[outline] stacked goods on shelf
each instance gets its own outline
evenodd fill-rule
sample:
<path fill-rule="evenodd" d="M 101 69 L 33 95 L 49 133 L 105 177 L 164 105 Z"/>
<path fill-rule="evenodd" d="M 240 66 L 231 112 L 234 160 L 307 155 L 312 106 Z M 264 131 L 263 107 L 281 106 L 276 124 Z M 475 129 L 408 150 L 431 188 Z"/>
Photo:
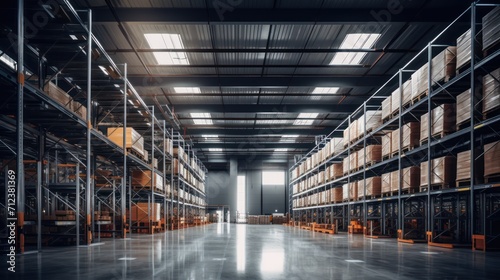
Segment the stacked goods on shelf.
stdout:
<path fill-rule="evenodd" d="M 458 75 L 462 69 L 466 69 L 470 65 L 471 55 L 471 31 L 470 29 L 457 38 L 457 47 L 456 51 L 457 55 L 456 62 L 456 71 Z M 480 45 L 481 39 L 477 37 L 481 35 L 480 33 L 475 35 L 475 39 L 474 41 L 476 54 L 477 57 L 481 49 Z"/>
<path fill-rule="evenodd" d="M 402 185 L 401 190 L 407 192 L 412 193 L 419 189 L 420 183 L 420 167 L 416 166 L 412 166 L 404 169 L 403 168 L 402 177 Z"/>
<path fill-rule="evenodd" d="M 150 203 L 148 206 L 148 202 L 140 202 L 132 205 L 132 221 L 135 222 L 147 222 L 150 220 L 154 222 L 160 221 L 161 217 L 161 204 L 159 203 Z M 149 216 L 148 218 L 148 214 L 149 212 Z M 151 207 L 150 209 L 148 208 Z"/>
<path fill-rule="evenodd" d="M 151 171 L 149 170 L 133 170 L 132 173 L 132 187 L 140 189 L 144 188 L 146 189 L 150 189 L 153 183 L 153 186 L 156 191 L 163 192 L 163 177 L 155 172 L 151 173 Z"/>
<path fill-rule="evenodd" d="M 95 211 L 94 214 L 94 220 L 99 221 L 111 221 L 110 211 Z"/>
<path fill-rule="evenodd" d="M 389 132 L 382 136 L 382 146 L 381 151 L 383 159 L 389 158 L 391 156 L 392 152 L 392 132 Z"/>
<path fill-rule="evenodd" d="M 470 168 L 471 168 L 470 162 L 471 156 L 470 150 L 468 150 L 457 154 L 457 172 L 456 176 L 457 186 L 464 185 L 469 185 L 471 178 L 471 172 Z M 484 167 L 482 158 L 480 159 L 476 157 L 482 153 L 478 150 L 476 150 L 475 155 L 476 158 L 474 167 L 476 176 L 474 179 L 474 183 L 481 183 L 482 181 L 483 171 Z"/>
<path fill-rule="evenodd" d="M 457 100 L 456 111 L 457 114 L 456 119 L 456 130 L 460 130 L 465 125 L 466 125 L 471 122 L 470 121 L 471 116 L 470 111 L 470 104 L 471 100 L 470 89 L 469 89 L 457 96 Z M 477 101 L 481 100 L 481 96 L 476 96 L 476 101 Z"/>
<path fill-rule="evenodd" d="M 381 111 L 366 111 L 366 114 L 361 116 L 356 122 L 357 124 L 357 133 L 356 138 L 360 139 L 359 138 L 364 136 L 366 131 L 366 133 L 368 133 L 377 128 L 382 124 L 381 117 Z M 365 123 L 365 116 L 366 118 L 366 126 Z"/>
<path fill-rule="evenodd" d="M 418 146 L 419 146 L 420 134 L 420 124 L 417 122 L 410 122 L 402 126 L 404 127 L 403 128 L 402 143 L 401 147 L 403 151 L 410 150 Z"/>
<path fill-rule="evenodd" d="M 338 203 L 342 202 L 343 198 L 343 187 L 337 187 L 329 190 L 330 192 L 330 202 L 334 203 Z"/>
<path fill-rule="evenodd" d="M 81 118 L 85 120 L 87 115 L 87 110 L 85 106 L 78 102 L 73 101 L 72 97 L 69 95 L 55 84 L 51 82 L 47 82 L 44 87 L 44 91 L 47 95 L 67 109 L 73 112 Z"/>
<path fill-rule="evenodd" d="M 397 88 L 391 95 L 391 107 L 390 111 L 392 115 L 396 115 L 399 114 L 400 102 L 404 106 L 409 105 L 407 104 L 411 103 L 411 99 L 412 87 L 411 80 L 406 80 L 408 81 L 404 82 L 402 86 L 403 89 L 402 93 L 400 88 Z M 402 102 L 401 100 L 401 94 L 403 97 Z"/>
<path fill-rule="evenodd" d="M 375 177 L 371 177 L 363 180 L 358 182 L 358 197 L 361 198 L 363 197 L 363 187 L 366 186 L 366 197 L 377 197 L 381 195 L 381 178 L 382 177 L 379 176 Z"/>
<path fill-rule="evenodd" d="M 433 85 L 442 81 L 447 82 L 453 77 L 455 76 L 456 70 L 456 46 L 449 46 L 432 59 L 431 63 L 432 67 L 431 69 L 432 73 L 431 80 Z"/>
<path fill-rule="evenodd" d="M 431 133 L 432 137 L 441 137 L 455 131 L 456 125 L 456 113 L 455 104 L 442 104 L 431 111 Z M 423 143 L 428 140 L 428 124 L 429 112 L 421 116 L 420 137 L 420 142 Z"/>
<path fill-rule="evenodd" d="M 381 114 L 382 122 L 391 118 L 392 108 L 392 94 L 382 101 L 382 109 Z"/>
<path fill-rule="evenodd" d="M 483 76 L 483 115 L 487 116 L 487 114 L 497 111 L 500 107 L 500 67 L 487 75 Z"/>
<path fill-rule="evenodd" d="M 343 146 L 343 138 L 332 138 L 329 143 L 330 143 L 330 151 L 332 156 L 337 154 L 341 152 L 342 151 L 344 147 Z"/>
<path fill-rule="evenodd" d="M 343 163 L 335 163 L 330 166 L 329 165 L 330 176 L 330 180 L 333 180 L 342 177 L 343 173 Z"/>
<path fill-rule="evenodd" d="M 428 63 L 424 65 L 412 74 L 411 77 L 412 91 L 411 98 L 413 102 L 417 101 L 422 97 L 427 95 L 428 91 Z"/>
<path fill-rule="evenodd" d="M 391 178 L 390 188 L 392 193 L 397 192 L 399 189 L 399 181 L 400 183 L 399 176 L 399 170 L 394 170 L 396 171 L 391 172 L 390 178 Z"/>
<path fill-rule="evenodd" d="M 286 223 L 287 221 L 285 216 L 277 215 L 276 215 L 272 217 L 272 224 L 276 224 L 280 225 Z"/>
<path fill-rule="evenodd" d="M 391 191 L 391 172 L 382 174 L 381 179 L 381 190 L 382 194 L 390 193 Z"/>
<path fill-rule="evenodd" d="M 454 187 L 456 174 L 456 158 L 452 156 L 445 156 L 431 160 L 431 173 L 430 184 L 428 177 L 428 161 L 423 161 L 420 166 L 421 174 L 420 186 L 421 191 L 429 185 L 432 187 L 436 186 L 442 188 L 447 188 Z"/>
<path fill-rule="evenodd" d="M 353 201 L 357 200 L 358 196 L 358 182 L 351 182 L 348 184 L 344 184 L 342 187 L 343 193 L 342 197 L 343 201 Z"/>
<path fill-rule="evenodd" d="M 168 138 L 167 138 L 165 139 L 164 140 L 164 152 L 168 153 L 167 154 L 172 156 L 173 154 L 172 140 Z"/>
<path fill-rule="evenodd" d="M 54 215 L 55 215 L 55 219 L 53 220 L 64 221 L 72 221 L 76 220 L 76 216 L 74 211 L 72 210 L 55 210 Z"/>
<path fill-rule="evenodd" d="M 487 182 L 495 181 L 492 179 L 497 179 L 500 175 L 500 165 L 497 164 L 500 162 L 500 141 L 495 142 L 484 145 L 484 175 Z"/>
<path fill-rule="evenodd" d="M 400 136 L 400 130 L 399 128 L 391 132 L 391 150 L 390 155 L 393 156 L 398 153 L 398 152 L 400 148 L 399 144 Z"/>
<path fill-rule="evenodd" d="M 382 146 L 380 145 L 369 145 L 363 150 L 358 151 L 357 156 L 358 154 L 358 160 L 357 158 L 358 166 L 362 167 L 366 162 L 366 166 L 370 166 L 382 160 Z M 365 152 L 366 154 L 366 159 L 365 156 Z"/>
<path fill-rule="evenodd" d="M 126 135 L 125 148 L 128 149 L 144 158 L 145 154 L 144 145 L 144 140 L 142 136 L 136 131 L 131 127 L 127 127 L 125 130 Z M 107 137 L 114 143 L 119 146 L 123 148 L 123 135 L 124 127 L 107 127 Z"/>
<path fill-rule="evenodd" d="M 353 122 L 352 120 L 349 131 L 350 143 L 352 143 L 356 140 L 358 135 L 359 135 L 358 130 L 358 120 L 354 120 Z"/>
<path fill-rule="evenodd" d="M 358 167 L 358 153 L 356 152 L 352 152 L 350 155 L 343 159 L 343 174 L 345 175 L 357 169 Z"/>
<path fill-rule="evenodd" d="M 492 48 L 498 44 L 500 37 L 500 7 L 497 7 L 483 17 L 482 21 L 483 27 L 482 33 L 483 35 L 483 51 L 486 51 Z"/>

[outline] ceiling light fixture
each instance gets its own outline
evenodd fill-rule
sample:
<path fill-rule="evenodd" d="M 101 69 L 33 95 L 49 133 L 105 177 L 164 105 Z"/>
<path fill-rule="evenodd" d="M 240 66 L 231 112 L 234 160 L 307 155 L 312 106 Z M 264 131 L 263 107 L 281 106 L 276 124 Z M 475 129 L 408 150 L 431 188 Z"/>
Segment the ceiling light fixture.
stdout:
<path fill-rule="evenodd" d="M 184 49 L 183 43 L 180 34 L 150 33 L 144 35 L 151 49 Z M 189 61 L 186 52 L 153 52 L 158 64 L 161 65 L 189 65 Z"/>
<path fill-rule="evenodd" d="M 293 124 L 296 125 L 312 125 L 314 121 L 313 119 L 315 119 L 318 115 L 318 113 L 300 113 L 296 120 L 295 120 Z"/>
<path fill-rule="evenodd" d="M 371 33 L 354 33 L 350 34 L 347 34 L 340 46 L 340 49 L 367 49 L 372 48 L 375 43 L 379 38 L 381 34 Z M 362 59 L 366 56 L 367 52 L 337 52 L 334 56 L 329 65 L 359 65 Z"/>

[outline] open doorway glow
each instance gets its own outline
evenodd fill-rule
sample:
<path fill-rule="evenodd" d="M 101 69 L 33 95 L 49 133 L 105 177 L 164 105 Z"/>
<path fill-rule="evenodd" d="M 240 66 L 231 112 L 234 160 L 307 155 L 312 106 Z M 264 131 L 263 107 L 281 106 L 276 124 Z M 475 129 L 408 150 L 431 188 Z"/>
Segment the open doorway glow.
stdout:
<path fill-rule="evenodd" d="M 246 212 L 246 185 L 245 181 L 246 177 L 244 175 L 240 175 L 238 176 L 237 177 L 237 211 L 240 216 L 242 215 L 245 216 Z M 237 219 L 239 218 L 237 215 Z"/>

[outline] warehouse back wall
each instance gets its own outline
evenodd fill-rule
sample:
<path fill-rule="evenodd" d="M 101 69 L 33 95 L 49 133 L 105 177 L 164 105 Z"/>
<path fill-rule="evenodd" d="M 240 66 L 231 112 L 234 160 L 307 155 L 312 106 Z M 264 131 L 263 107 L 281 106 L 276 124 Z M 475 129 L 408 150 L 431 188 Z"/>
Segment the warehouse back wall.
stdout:
<path fill-rule="evenodd" d="M 279 213 L 286 213 L 288 208 L 288 188 L 286 187 L 288 184 L 288 167 L 283 165 L 271 165 L 260 162 L 252 162 L 251 165 L 241 161 L 231 160 L 226 169 L 222 170 L 212 170 L 208 173 L 207 186 L 206 190 L 207 194 L 207 203 L 210 205 L 229 205 L 231 212 L 231 220 L 235 220 L 237 205 L 237 175 L 244 175 L 246 178 L 246 212 L 250 215 L 257 215 L 270 214 L 277 211 Z M 271 171 L 269 170 L 285 172 L 285 185 L 273 185 L 263 186 L 262 181 L 262 171 Z"/>

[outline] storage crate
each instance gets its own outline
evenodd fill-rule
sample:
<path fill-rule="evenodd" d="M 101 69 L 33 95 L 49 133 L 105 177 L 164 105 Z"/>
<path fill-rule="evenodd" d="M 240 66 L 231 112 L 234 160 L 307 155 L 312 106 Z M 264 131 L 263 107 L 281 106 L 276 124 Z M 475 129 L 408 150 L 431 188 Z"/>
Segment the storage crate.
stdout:
<path fill-rule="evenodd" d="M 60 88 L 55 84 L 51 82 L 49 82 L 45 84 L 44 88 L 44 92 L 50 97 L 61 105 L 67 108 L 68 110 L 73 111 L 72 108 L 72 99 L 65 91 Z"/>
<path fill-rule="evenodd" d="M 452 156 L 447 156 L 431 160 L 431 175 L 430 184 L 432 188 L 436 187 L 441 188 L 455 187 L 456 168 L 456 158 Z M 421 172 L 421 178 L 420 183 L 421 187 L 427 187 L 429 183 L 428 178 L 428 161 L 423 161 L 420 166 Z"/>
<path fill-rule="evenodd" d="M 349 144 L 350 130 L 350 126 L 348 126 L 345 130 L 344 128 L 343 135 L 343 144 L 344 148 L 348 146 Z"/>
<path fill-rule="evenodd" d="M 483 77 L 483 114 L 487 117 L 489 117 L 488 114 L 498 110 L 500 107 L 500 68 L 488 74 Z"/>
<path fill-rule="evenodd" d="M 357 127 L 358 133 L 357 138 L 359 138 L 379 127 L 382 123 L 381 118 L 381 111 L 367 111 L 366 114 L 361 116 L 357 121 Z M 366 117 L 366 126 L 365 123 L 365 115 Z"/>
<path fill-rule="evenodd" d="M 349 131 L 350 139 L 350 143 L 354 142 L 358 137 L 359 133 L 358 132 L 358 120 L 354 120 L 353 122 L 352 120 Z"/>
<path fill-rule="evenodd" d="M 391 141 L 391 154 L 393 155 L 397 153 L 398 153 L 400 146 L 400 130 L 399 128 L 393 131 L 392 130 Z"/>
<path fill-rule="evenodd" d="M 358 163 L 359 167 L 363 166 L 365 162 L 365 149 L 366 151 L 366 166 L 370 166 L 376 163 L 381 161 L 382 157 L 382 146 L 380 145 L 368 145 L 370 146 L 366 146 L 366 148 L 359 151 L 358 152 Z"/>
<path fill-rule="evenodd" d="M 349 197 L 350 201 L 357 200 L 358 196 L 358 181 L 349 183 Z"/>
<path fill-rule="evenodd" d="M 406 192 L 407 191 L 411 193 L 412 193 L 419 188 L 420 184 L 420 167 L 416 166 L 413 166 L 403 169 L 402 182 L 402 190 Z"/>
<path fill-rule="evenodd" d="M 457 96 L 457 105 L 456 109 L 457 113 L 456 120 L 456 128 L 458 131 L 461 127 L 463 125 L 470 122 L 470 100 L 471 102 L 470 93 L 470 89 L 466 91 Z"/>
<path fill-rule="evenodd" d="M 141 203 L 133 204 L 132 207 L 132 221 L 135 222 L 143 222 L 156 221 L 160 221 L 161 219 L 161 204 L 159 203 L 150 203 L 148 206 L 148 203 L 144 203 L 140 202 Z"/>
<path fill-rule="evenodd" d="M 87 109 L 85 106 L 78 102 L 74 102 L 73 100 L 71 107 L 73 112 L 82 119 L 85 120 L 86 120 L 87 116 Z"/>
<path fill-rule="evenodd" d="M 339 178 L 343 176 L 343 163 L 335 163 L 330 166 L 330 178 L 331 180 Z"/>
<path fill-rule="evenodd" d="M 445 135 L 455 131 L 456 127 L 456 113 L 455 104 L 442 104 L 431 111 L 432 116 L 431 123 L 431 133 L 433 137 L 437 138 L 441 138 Z M 420 141 L 423 142 L 428 140 L 428 120 L 429 112 L 421 116 L 420 135 Z"/>
<path fill-rule="evenodd" d="M 392 150 L 392 132 L 388 132 L 388 133 L 382 136 L 382 157 L 385 158 L 390 157 Z"/>
<path fill-rule="evenodd" d="M 420 134 L 420 124 L 417 122 L 409 122 L 409 123 L 403 125 L 402 146 L 402 150 L 405 151 L 410 150 L 418 146 L 419 146 Z"/>
<path fill-rule="evenodd" d="M 471 168 L 470 162 L 471 156 L 470 150 L 468 150 L 457 154 L 457 172 L 456 176 L 457 186 L 466 186 L 470 185 L 471 176 L 471 172 L 470 168 Z M 475 172 L 474 184 L 482 183 L 482 181 L 484 170 L 484 160 L 482 157 L 478 158 L 478 156 L 482 153 L 478 150 L 476 150 L 475 155 L 476 159 L 474 168 Z"/>
<path fill-rule="evenodd" d="M 381 179 L 381 191 L 383 194 L 392 192 L 391 191 L 391 172 L 382 174 Z"/>
<path fill-rule="evenodd" d="M 153 177 L 150 170 L 135 170 L 133 171 L 132 172 L 132 185 L 133 187 L 144 188 L 150 189 L 152 184 L 157 190 L 162 191 L 163 191 L 163 177 L 156 173 L 153 173 Z"/>
<path fill-rule="evenodd" d="M 342 202 L 343 196 L 343 187 L 338 187 L 330 189 L 330 201 L 333 203 L 337 203 Z"/>
<path fill-rule="evenodd" d="M 378 176 L 377 177 L 373 177 L 365 179 L 366 192 L 366 196 L 369 197 L 377 197 L 381 195 L 381 178 L 382 177 Z M 358 192 L 360 188 L 359 184 L 358 183 Z M 362 195 L 362 190 L 361 193 L 359 197 L 363 196 Z"/>
<path fill-rule="evenodd" d="M 399 174 L 399 170 L 398 170 L 391 172 L 391 192 L 397 192 L 399 190 L 400 180 Z"/>
<path fill-rule="evenodd" d="M 420 99 L 422 96 L 426 96 L 428 91 L 428 63 L 424 65 L 412 74 L 411 78 L 412 90 L 412 101 L 416 101 Z"/>
<path fill-rule="evenodd" d="M 432 75 L 432 85 L 436 85 L 435 84 L 449 81 L 451 78 L 455 76 L 456 70 L 456 46 L 449 46 L 433 58 L 431 62 L 432 68 L 431 67 Z"/>
<path fill-rule="evenodd" d="M 407 81 L 403 83 L 403 90 L 402 94 L 399 87 L 391 94 L 391 113 L 397 115 L 399 114 L 399 110 L 401 98 L 401 94 L 402 95 L 403 99 L 402 101 L 402 105 L 405 106 L 411 103 L 412 91 L 412 85 L 411 80 L 407 80 Z"/>
<path fill-rule="evenodd" d="M 382 107 L 381 116 L 382 120 L 390 119 L 392 111 L 392 96 L 393 95 L 389 96 L 385 99 L 382 102 Z"/>
<path fill-rule="evenodd" d="M 500 161 L 500 141 L 499 141 L 484 145 L 484 175 L 487 180 L 485 182 L 491 182 L 490 177 L 496 177 L 500 176 L 500 164 L 498 164 Z"/>
<path fill-rule="evenodd" d="M 330 141 L 330 151 L 332 155 L 334 155 L 338 154 L 342 151 L 344 150 L 343 141 L 345 140 L 342 138 L 332 138 Z"/>
<path fill-rule="evenodd" d="M 471 54 L 471 31 L 470 29 L 457 38 L 457 49 L 456 70 L 457 74 L 466 69 L 470 67 Z M 481 45 L 482 41 L 481 37 L 481 33 L 475 35 L 475 39 L 474 40 L 476 56 L 479 56 L 481 49 Z"/>
<path fill-rule="evenodd" d="M 497 45 L 500 39 L 500 7 L 496 7 L 486 15 L 482 19 L 483 28 L 482 32 L 483 36 L 483 51 L 490 50 L 488 49 L 492 48 Z"/>
<path fill-rule="evenodd" d="M 144 140 L 142 136 L 136 131 L 130 127 L 125 128 L 126 135 L 126 139 L 125 144 L 127 149 L 131 149 L 135 152 L 144 157 L 145 153 L 144 146 Z M 123 135 L 124 127 L 107 127 L 107 134 L 108 138 L 118 146 L 123 148 Z"/>
<path fill-rule="evenodd" d="M 403 83 L 403 100 L 402 102 L 403 106 L 406 106 L 411 103 L 412 99 L 412 86 L 411 79 L 410 79 Z"/>

